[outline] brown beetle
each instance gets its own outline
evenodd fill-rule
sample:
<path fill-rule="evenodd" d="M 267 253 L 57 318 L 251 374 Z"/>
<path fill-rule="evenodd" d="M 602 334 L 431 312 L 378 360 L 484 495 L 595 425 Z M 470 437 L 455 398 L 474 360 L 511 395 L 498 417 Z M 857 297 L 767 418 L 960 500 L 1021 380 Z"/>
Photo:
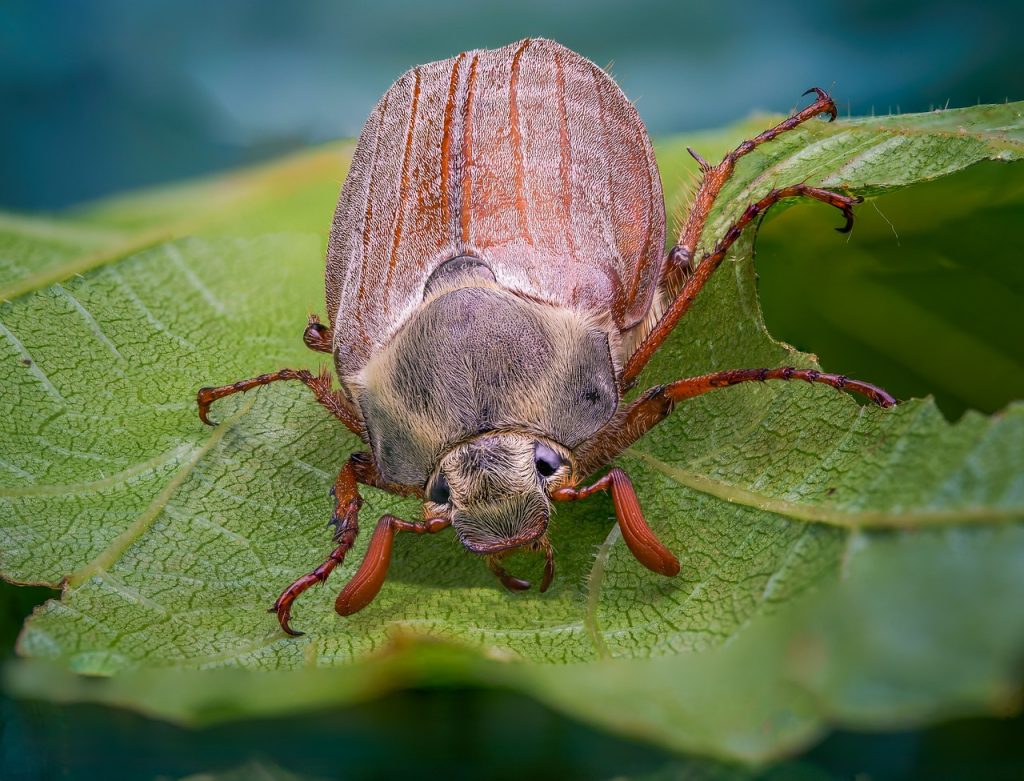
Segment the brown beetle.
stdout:
<path fill-rule="evenodd" d="M 424 520 L 413 522 L 386 515 L 379 520 L 360 568 L 336 598 L 337 613 L 348 616 L 368 604 L 384 584 L 395 532 L 435 533 L 452 525 L 465 548 L 484 557 L 491 570 L 509 590 L 530 587 L 504 570 L 501 559 L 517 547 L 543 552 L 547 558 L 541 589 L 546 590 L 555 572 L 547 531 L 552 502 L 583 499 L 598 491 L 610 491 L 624 540 L 641 565 L 670 577 L 680 565 L 648 527 L 628 475 L 616 467 L 585 488 L 579 485 L 668 415 L 678 401 L 741 382 L 800 379 L 859 393 L 886 408 L 896 402 L 885 390 L 845 377 L 796 368 L 754 368 L 717 372 L 652 388 L 627 405 L 622 397 L 693 301 L 746 225 L 783 198 L 805 196 L 839 208 L 850 230 L 856 198 L 800 184 L 773 190 L 748 208 L 710 252 L 693 262 L 709 212 L 740 156 L 821 114 L 835 118 L 835 103 L 819 88 L 811 105 L 735 149 L 714 167 L 692 151 L 704 174 L 676 247 L 664 254 L 665 220 L 662 189 L 649 137 L 636 111 L 609 76 L 583 57 L 550 40 L 528 39 L 500 49 L 471 51 L 408 71 L 381 98 L 362 131 L 334 218 L 327 255 L 326 292 L 330 329 L 311 316 L 303 337 L 310 349 L 332 354 L 342 389 L 335 391 L 329 374 L 288 369 L 197 393 L 200 418 L 205 422 L 212 401 L 278 380 L 299 380 L 371 450 L 351 455 L 335 482 L 335 549 L 324 563 L 286 588 L 272 608 L 287 633 L 293 600 L 342 562 L 358 531 L 359 483 L 424 499 Z"/>

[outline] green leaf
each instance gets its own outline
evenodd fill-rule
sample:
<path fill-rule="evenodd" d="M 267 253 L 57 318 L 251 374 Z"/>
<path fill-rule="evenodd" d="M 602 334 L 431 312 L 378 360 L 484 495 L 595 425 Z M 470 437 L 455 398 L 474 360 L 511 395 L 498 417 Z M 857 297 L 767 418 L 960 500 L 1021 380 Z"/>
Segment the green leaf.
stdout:
<path fill-rule="evenodd" d="M 835 218 L 827 209 L 789 209 L 778 220 L 772 220 L 758 236 L 759 294 L 771 334 L 827 358 L 832 369 L 850 375 L 883 379 L 886 388 L 902 399 L 932 393 L 946 416 L 958 417 L 970 408 L 993 413 L 1013 399 L 1024 399 L 1024 342 L 1018 329 L 1007 327 L 1007 314 L 1024 308 L 1024 265 L 1006 260 L 1024 256 L 1024 233 L 1013 229 L 1024 208 L 1024 167 L 985 163 L 935 181 L 878 197 L 858 211 L 855 240 L 837 243 L 830 230 Z"/>
<path fill-rule="evenodd" d="M 755 760 L 793 751 L 834 723 L 879 727 L 966 713 L 1006 713 L 1018 707 L 1024 621 L 1024 405 L 988 418 L 974 412 L 949 425 L 930 400 L 914 400 L 886 412 L 816 384 L 774 383 L 739 386 L 689 401 L 623 456 L 651 525 L 682 561 L 681 575 L 669 580 L 640 568 L 622 543 L 605 496 L 558 510 L 551 530 L 560 574 L 550 592 L 510 595 L 449 536 L 398 539 L 389 579 L 374 604 L 344 621 L 333 612 L 333 596 L 361 559 L 367 534 L 327 588 L 310 590 L 297 604 L 293 623 L 308 634 L 286 638 L 266 610 L 283 587 L 329 552 L 327 492 L 338 468 L 359 443 L 319 408 L 304 388 L 281 384 L 218 402 L 215 430 L 195 418 L 194 390 L 286 366 L 316 365 L 300 338 L 307 312 L 322 301 L 323 252 L 346 146 L 233 177 L 98 205 L 58 223 L 12 218 L 0 226 L 6 278 L 0 276 L 0 348 L 7 371 L 0 411 L 0 568 L 11 581 L 64 585 L 64 593 L 31 616 L 18 643 L 26 661 L 8 670 L 8 685 L 20 694 L 130 704 L 152 714 L 198 722 L 356 701 L 411 684 L 472 683 L 518 689 L 589 722 L 681 750 Z M 940 177 L 987 159 L 1017 160 L 1024 149 L 1024 105 L 1010 105 L 808 125 L 743 160 L 711 221 L 708 243 L 770 187 L 804 181 L 871 195 Z M 648 385 L 714 369 L 815 364 L 814 359 L 770 338 L 760 320 L 749 231 L 642 378 Z M 712 158 L 768 124 L 763 119 L 713 134 L 665 143 L 658 150 L 671 207 L 685 197 L 679 186 L 687 142 Z M 418 505 L 366 489 L 364 528 L 385 511 L 416 518 Z M 520 555 L 512 571 L 537 575 L 538 560 Z M 99 685 L 69 673 L 113 676 Z"/>
<path fill-rule="evenodd" d="M 255 778 L 261 781 L 317 781 L 313 776 L 305 775 L 298 775 L 283 768 L 270 761 L 252 760 L 240 766 L 221 772 L 200 773 L 181 778 L 180 781 L 250 781 Z"/>

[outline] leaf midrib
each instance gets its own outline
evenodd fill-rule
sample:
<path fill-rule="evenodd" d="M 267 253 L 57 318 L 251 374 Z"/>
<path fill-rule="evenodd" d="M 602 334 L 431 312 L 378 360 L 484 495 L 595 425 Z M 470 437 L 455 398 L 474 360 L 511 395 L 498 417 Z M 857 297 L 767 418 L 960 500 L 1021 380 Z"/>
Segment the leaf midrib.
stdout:
<path fill-rule="evenodd" d="M 705 474 L 690 471 L 673 466 L 648 453 L 632 448 L 625 453 L 643 461 L 664 475 L 686 487 L 728 502 L 779 515 L 796 520 L 823 524 L 851 530 L 862 529 L 906 529 L 955 525 L 972 522 L 987 523 L 1003 523 L 1024 518 L 1024 508 L 1003 508 L 970 506 L 949 510 L 916 509 L 903 511 L 885 510 L 844 510 L 830 504 L 813 504 L 766 496 Z"/>

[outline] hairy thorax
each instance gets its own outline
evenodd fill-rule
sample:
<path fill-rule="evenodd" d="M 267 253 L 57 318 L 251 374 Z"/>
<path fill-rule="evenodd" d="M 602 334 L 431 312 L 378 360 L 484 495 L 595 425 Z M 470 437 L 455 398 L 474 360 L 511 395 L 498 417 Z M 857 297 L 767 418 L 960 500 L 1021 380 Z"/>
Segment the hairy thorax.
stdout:
<path fill-rule="evenodd" d="M 419 308 L 386 346 L 347 384 L 362 413 L 373 452 L 382 475 L 391 482 L 422 487 L 444 454 L 457 444 L 488 432 L 501 431 L 533 432 L 572 450 L 601 429 L 613 416 L 619 403 L 616 383 L 617 341 L 613 327 L 573 310 L 521 297 L 484 278 L 469 273 L 431 290 Z"/>

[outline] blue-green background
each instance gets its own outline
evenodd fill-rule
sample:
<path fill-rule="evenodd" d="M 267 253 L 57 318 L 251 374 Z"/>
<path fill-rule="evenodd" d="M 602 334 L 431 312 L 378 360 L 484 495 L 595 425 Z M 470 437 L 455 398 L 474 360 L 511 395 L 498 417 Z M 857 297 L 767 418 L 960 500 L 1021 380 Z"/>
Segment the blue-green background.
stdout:
<path fill-rule="evenodd" d="M 723 125 L 758 109 L 784 112 L 799 103 L 801 91 L 814 84 L 832 90 L 843 113 L 884 113 L 1020 99 L 1024 93 L 1020 35 L 1024 3 L 944 0 L 693 2 L 583 0 L 496 2 L 377 0 L 370 2 L 252 2 L 197 0 L 4 0 L 0 6 L 0 207 L 48 209 L 128 188 L 246 163 L 318 141 L 356 135 L 376 99 L 397 76 L 416 63 L 449 57 L 466 48 L 499 46 L 532 34 L 554 38 L 611 70 L 654 135 Z"/>
<path fill-rule="evenodd" d="M 0 4 L 0 209 L 53 210 L 118 191 L 238 166 L 339 136 L 354 136 L 380 93 L 407 67 L 470 48 L 498 46 L 531 34 L 554 38 L 611 69 L 654 135 L 724 125 L 758 110 L 787 111 L 812 84 L 833 90 L 843 114 L 889 113 L 1024 98 L 1024 56 L 1020 41 L 1024 2 L 901 2 L 581 2 L 460 3 L 453 0 L 295 3 L 194 0 L 113 0 L 101 1 L 3 0 Z M 109 709 L 0 701 L 0 779 L 173 777 L 231 767 L 260 756 L 292 771 L 326 777 L 380 778 L 433 772 L 455 777 L 605 778 L 653 771 L 674 759 L 658 749 L 602 735 L 517 696 L 496 692 L 438 691 L 400 694 L 370 705 L 282 722 L 242 723 L 196 733 Z M 769 778 L 1024 778 L 1024 721 L 964 721 L 924 731 L 869 735 L 837 733 L 793 764 L 766 771 Z M 20 620 L 48 591 L 1 586 L 0 643 L 9 656 Z M 686 766 L 698 778 L 731 778 L 732 768 L 701 762 Z"/>

